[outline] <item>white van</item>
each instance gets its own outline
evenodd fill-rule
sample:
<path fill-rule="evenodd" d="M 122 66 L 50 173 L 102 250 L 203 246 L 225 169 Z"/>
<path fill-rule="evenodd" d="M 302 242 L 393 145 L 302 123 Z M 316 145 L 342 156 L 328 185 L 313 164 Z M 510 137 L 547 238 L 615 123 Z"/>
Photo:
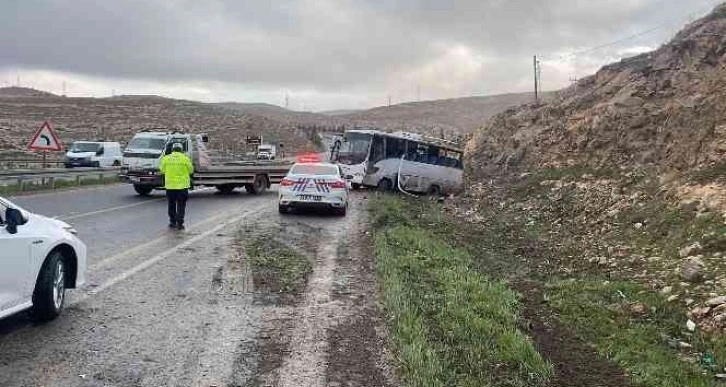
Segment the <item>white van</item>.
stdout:
<path fill-rule="evenodd" d="M 120 144 L 115 142 L 76 141 L 72 144 L 65 156 L 64 164 L 67 168 L 80 167 L 120 167 L 122 163 L 122 153 Z"/>

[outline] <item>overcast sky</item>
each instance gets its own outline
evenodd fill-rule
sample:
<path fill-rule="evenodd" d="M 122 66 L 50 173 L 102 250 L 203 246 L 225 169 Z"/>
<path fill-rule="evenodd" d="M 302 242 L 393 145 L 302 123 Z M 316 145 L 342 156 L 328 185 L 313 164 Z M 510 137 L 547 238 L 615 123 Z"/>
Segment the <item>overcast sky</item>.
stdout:
<path fill-rule="evenodd" d="M 113 94 L 153 94 L 213 102 L 220 101 L 263 102 L 282 105 L 287 92 L 291 109 L 322 110 L 364 108 L 386 104 L 389 94 L 394 103 L 417 100 L 419 87 L 422 100 L 528 91 L 532 89 L 532 55 L 543 55 L 543 88 L 556 89 L 569 85 L 569 78 L 586 76 L 610 61 L 659 47 L 686 23 L 707 13 L 719 0 L 267 0 L 0 0 L 0 86 L 21 84 L 61 94 L 64 85 L 69 96 L 107 96 Z M 651 30 L 648 34 L 593 51 L 582 51 Z"/>

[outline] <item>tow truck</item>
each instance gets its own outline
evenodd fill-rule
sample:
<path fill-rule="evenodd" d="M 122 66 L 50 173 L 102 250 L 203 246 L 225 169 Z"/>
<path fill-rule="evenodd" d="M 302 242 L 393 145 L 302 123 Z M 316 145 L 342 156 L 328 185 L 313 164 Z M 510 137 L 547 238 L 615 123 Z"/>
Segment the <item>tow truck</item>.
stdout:
<path fill-rule="evenodd" d="M 230 193 L 237 188 L 244 187 L 247 192 L 253 194 L 261 194 L 273 184 L 278 184 L 286 175 L 292 166 L 292 162 L 280 161 L 246 160 L 236 160 L 220 162 L 214 162 L 207 147 L 210 138 L 205 134 L 194 134 L 175 132 L 139 132 L 130 141 L 124 152 L 120 178 L 125 182 L 131 184 L 139 195 L 147 196 L 154 190 L 163 190 L 164 181 L 159 169 L 161 158 L 171 152 L 173 144 L 180 143 L 186 154 L 192 159 L 195 171 L 192 177 L 192 188 L 205 187 L 214 187 L 222 193 Z"/>

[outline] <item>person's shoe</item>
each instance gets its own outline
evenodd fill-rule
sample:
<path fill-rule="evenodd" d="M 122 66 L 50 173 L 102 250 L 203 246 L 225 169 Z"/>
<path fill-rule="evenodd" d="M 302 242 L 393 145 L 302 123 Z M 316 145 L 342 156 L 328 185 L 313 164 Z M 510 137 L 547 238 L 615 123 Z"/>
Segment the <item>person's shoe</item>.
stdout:
<path fill-rule="evenodd" d="M 178 224 L 177 227 L 178 230 L 185 230 L 185 226 L 182 224 Z"/>
<path fill-rule="evenodd" d="M 171 228 L 177 228 L 177 225 L 173 223 L 169 223 L 168 227 Z"/>

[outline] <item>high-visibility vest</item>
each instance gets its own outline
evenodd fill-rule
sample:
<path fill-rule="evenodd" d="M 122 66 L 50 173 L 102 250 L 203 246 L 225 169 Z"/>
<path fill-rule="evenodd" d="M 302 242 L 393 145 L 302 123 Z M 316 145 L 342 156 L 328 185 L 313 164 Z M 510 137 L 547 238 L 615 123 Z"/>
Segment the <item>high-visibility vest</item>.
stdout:
<path fill-rule="evenodd" d="M 188 189 L 191 185 L 191 181 L 190 177 L 194 171 L 193 165 L 191 159 L 185 154 L 181 152 L 173 152 L 170 154 L 165 156 L 161 159 L 160 168 L 161 173 L 164 175 L 165 189 L 172 190 L 177 190 Z"/>

